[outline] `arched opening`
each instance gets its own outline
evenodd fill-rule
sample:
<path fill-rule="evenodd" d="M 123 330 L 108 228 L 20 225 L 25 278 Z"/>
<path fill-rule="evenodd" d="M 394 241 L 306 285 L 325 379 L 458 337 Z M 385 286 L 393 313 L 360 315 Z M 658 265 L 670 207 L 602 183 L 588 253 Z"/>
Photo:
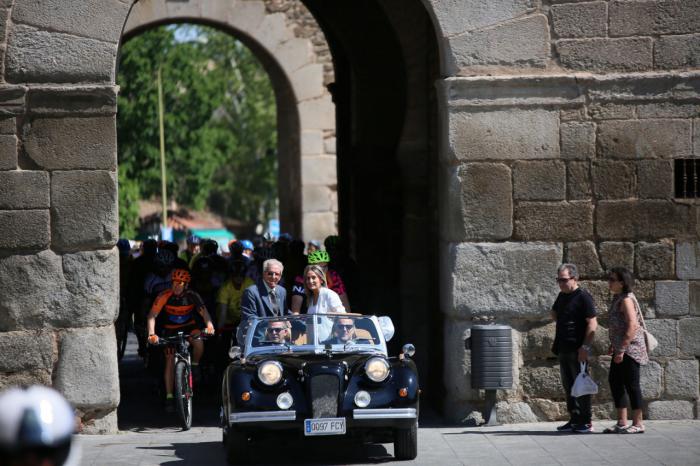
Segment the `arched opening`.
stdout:
<path fill-rule="evenodd" d="M 390 315 L 396 324 L 397 334 L 392 342 L 394 352 L 408 341 L 417 345 L 416 357 L 424 389 L 431 395 L 425 399 L 437 409 L 442 389 L 442 318 L 439 311 L 437 161 L 438 123 L 435 84 L 440 75 L 439 55 L 435 30 L 428 13 L 420 1 L 378 0 L 344 1 L 303 0 L 324 31 L 331 49 L 336 77 L 332 90 L 336 110 L 338 173 L 339 231 L 359 264 L 357 290 L 349 290 L 353 301 L 362 312 Z"/>
<path fill-rule="evenodd" d="M 120 198 L 120 237 L 126 238 L 159 236 L 162 222 L 162 183 L 165 183 L 172 239 L 180 243 L 190 234 L 206 235 L 212 228 L 227 229 L 242 238 L 251 236 L 257 225 L 266 225 L 269 218 L 278 218 L 278 178 L 288 178 L 279 174 L 277 148 L 288 146 L 287 140 L 277 141 L 277 116 L 274 89 L 268 75 L 252 52 L 228 33 L 207 26 L 188 24 L 159 25 L 130 36 L 122 42 L 117 80 L 120 90 L 117 119 Z M 164 159 L 162 174 L 159 159 L 159 94 L 162 94 Z M 227 251 L 226 231 L 211 231 L 222 250 Z M 285 211 L 285 219 L 293 215 Z"/>
<path fill-rule="evenodd" d="M 292 86 L 286 74 L 275 60 L 269 53 L 250 38 L 218 23 L 201 20 L 192 20 L 187 23 L 214 27 L 234 37 L 250 50 L 267 73 L 271 82 L 275 97 L 277 132 L 277 159 L 276 180 L 279 203 L 279 209 L 280 221 L 282 229 L 294 235 L 300 235 L 302 227 L 301 192 L 296 188 L 301 184 L 300 145 L 300 119 L 295 96 Z M 127 31 L 123 37 L 123 43 L 145 31 L 168 24 L 183 24 L 182 20 L 176 23 L 164 20 L 156 22 Z M 221 197 L 221 193 L 215 193 L 218 201 L 225 201 Z"/>
<path fill-rule="evenodd" d="M 289 99 L 290 85 L 286 80 L 277 94 L 270 76 L 251 50 L 230 33 L 201 23 L 161 23 L 130 33 L 121 43 L 117 80 L 120 90 L 117 123 L 120 196 L 120 237 L 143 239 L 154 237 L 184 244 L 187 235 L 218 240 L 220 251 L 228 255 L 228 238 L 224 235 L 233 231 L 240 239 L 251 238 L 257 225 L 266 225 L 268 220 L 284 213 L 283 228 L 299 226 L 298 212 L 288 210 L 301 196 L 289 197 L 299 173 L 294 147 L 298 148 L 298 113 Z M 170 267 L 161 270 L 157 261 L 121 257 L 120 262 L 121 313 L 115 327 L 123 334 L 125 314 L 134 313 L 134 334 L 127 337 L 128 347 L 120 365 L 121 402 L 119 408 L 120 428 L 153 425 L 153 408 L 162 397 L 147 396 L 150 391 L 161 392 L 162 355 L 160 350 L 136 344 L 135 334 L 143 334 L 144 318 L 154 299 L 167 285 Z M 216 424 L 218 384 L 214 352 L 222 345 L 207 342 L 206 367 L 211 370 L 198 398 L 198 422 Z M 217 322 L 216 295 L 200 280 L 195 288 L 204 301 L 211 316 Z M 162 116 L 165 151 L 163 172 L 159 160 L 159 121 Z M 167 205 L 169 234 L 163 235 L 161 206 Z M 287 192 L 280 209 L 277 181 L 282 179 Z M 161 204 L 161 182 L 167 186 L 167 203 Z M 276 101 L 288 105 L 283 116 L 278 115 Z M 190 267 L 194 277 L 194 258 L 175 266 Z M 221 278 L 228 271 L 222 259 Z M 211 287 L 218 278 L 211 275 Z"/>

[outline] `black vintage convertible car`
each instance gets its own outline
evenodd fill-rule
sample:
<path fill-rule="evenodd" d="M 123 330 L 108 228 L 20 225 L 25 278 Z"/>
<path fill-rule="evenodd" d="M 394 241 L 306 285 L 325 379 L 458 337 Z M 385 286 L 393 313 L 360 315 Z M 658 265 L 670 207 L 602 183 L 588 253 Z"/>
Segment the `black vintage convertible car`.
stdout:
<path fill-rule="evenodd" d="M 229 353 L 233 360 L 226 370 L 223 379 L 221 416 L 224 442 L 229 463 L 236 464 L 248 461 L 251 441 L 267 436 L 289 438 L 309 436 L 351 436 L 363 441 L 387 443 L 393 441 L 395 457 L 402 460 L 414 459 L 417 454 L 417 423 L 419 411 L 419 390 L 417 368 L 411 357 L 416 352 L 412 344 L 404 345 L 402 353 L 395 357 L 388 357 L 386 342 L 393 336 L 394 328 L 390 318 L 349 314 L 290 315 L 282 318 L 259 318 L 249 320 L 239 328 L 237 336 L 243 347 L 233 347 Z"/>

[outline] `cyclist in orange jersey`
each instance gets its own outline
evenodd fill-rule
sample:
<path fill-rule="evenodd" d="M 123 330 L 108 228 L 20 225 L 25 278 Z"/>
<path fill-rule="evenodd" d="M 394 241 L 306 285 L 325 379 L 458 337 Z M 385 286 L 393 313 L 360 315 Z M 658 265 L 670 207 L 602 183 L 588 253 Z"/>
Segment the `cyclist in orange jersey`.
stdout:
<path fill-rule="evenodd" d="M 205 326 L 204 333 L 210 335 L 214 334 L 214 326 L 201 297 L 188 287 L 191 277 L 187 270 L 175 269 L 172 273 L 172 284 L 171 288 L 160 293 L 155 300 L 147 318 L 148 341 L 153 344 L 157 344 L 159 340 L 158 333 L 162 336 L 171 336 L 181 332 L 193 335 L 199 335 L 201 326 L 197 323 L 197 314 L 203 319 Z M 174 369 L 174 351 L 168 346 L 165 350 L 165 358 L 164 379 L 166 391 L 166 407 L 167 411 L 174 410 L 173 401 Z M 199 363 L 204 351 L 204 346 L 202 340 L 192 340 L 193 354 L 192 370 L 194 377 L 199 377 Z"/>

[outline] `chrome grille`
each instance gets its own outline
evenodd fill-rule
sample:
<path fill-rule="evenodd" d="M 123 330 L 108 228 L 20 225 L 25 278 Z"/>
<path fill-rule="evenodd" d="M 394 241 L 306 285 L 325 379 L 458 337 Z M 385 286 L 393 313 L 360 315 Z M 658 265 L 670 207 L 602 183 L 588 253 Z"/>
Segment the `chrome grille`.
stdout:
<path fill-rule="evenodd" d="M 327 375 L 323 374 L 312 377 L 310 383 L 310 390 L 311 394 L 313 418 L 317 418 L 336 417 L 338 410 L 339 380 L 336 375 Z"/>

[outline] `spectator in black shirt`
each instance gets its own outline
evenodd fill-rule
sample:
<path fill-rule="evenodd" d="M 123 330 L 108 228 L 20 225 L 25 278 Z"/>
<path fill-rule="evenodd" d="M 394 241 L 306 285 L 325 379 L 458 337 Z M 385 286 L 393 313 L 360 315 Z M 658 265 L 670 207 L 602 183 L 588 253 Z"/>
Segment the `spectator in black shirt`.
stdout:
<path fill-rule="evenodd" d="M 561 291 L 553 304 L 551 314 L 556 323 L 556 332 L 552 351 L 558 356 L 562 383 L 565 393 L 570 421 L 556 429 L 562 431 L 588 433 L 593 431 L 591 420 L 591 399 L 590 395 L 575 398 L 571 396 L 571 388 L 580 370 L 580 362 L 587 362 L 590 354 L 590 348 L 597 326 L 596 311 L 591 295 L 579 287 L 578 282 L 579 276 L 576 265 L 564 263 L 558 268 L 556 280 Z"/>

